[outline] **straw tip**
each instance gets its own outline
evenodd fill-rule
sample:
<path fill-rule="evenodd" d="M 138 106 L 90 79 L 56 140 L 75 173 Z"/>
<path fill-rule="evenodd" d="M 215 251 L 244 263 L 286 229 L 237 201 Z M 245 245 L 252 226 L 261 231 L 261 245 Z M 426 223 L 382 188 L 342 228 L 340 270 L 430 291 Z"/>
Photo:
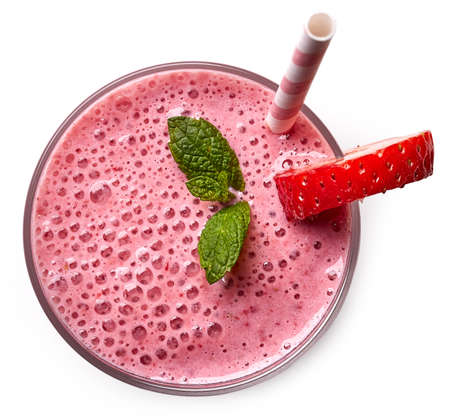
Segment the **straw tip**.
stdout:
<path fill-rule="evenodd" d="M 334 36 L 336 29 L 336 23 L 334 18 L 329 14 L 325 12 L 318 12 L 311 15 L 308 20 L 305 26 L 305 29 L 308 35 L 313 39 L 320 42 L 325 42 L 330 40 Z"/>
<path fill-rule="evenodd" d="M 294 116 L 290 118 L 285 120 L 281 120 L 274 118 L 270 112 L 267 116 L 265 121 L 270 130 L 273 134 L 283 134 L 289 131 L 290 130 L 297 119 L 298 115 L 297 114 Z"/>

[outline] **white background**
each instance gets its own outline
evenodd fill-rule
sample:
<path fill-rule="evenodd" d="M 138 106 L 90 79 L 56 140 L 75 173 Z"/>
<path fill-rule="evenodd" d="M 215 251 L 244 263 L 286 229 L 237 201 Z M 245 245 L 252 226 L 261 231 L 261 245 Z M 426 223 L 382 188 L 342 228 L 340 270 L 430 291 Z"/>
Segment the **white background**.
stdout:
<path fill-rule="evenodd" d="M 5 417 L 209 417 L 370 417 L 375 416 L 442 417 L 450 415 L 448 396 L 450 368 L 449 319 L 450 275 L 449 215 L 448 203 L 450 172 L 449 45 L 450 35 L 444 1 L 247 1 L 241 0 L 205 1 L 11 1 L 0 2 L 0 65 L 1 198 L 0 375 L 0 416 Z M 62 340 L 43 313 L 29 283 L 22 250 L 22 216 L 27 187 L 39 157 L 51 135 L 69 112 L 96 89 L 121 75 L 146 66 L 178 60 L 208 60 L 240 66 L 279 82 L 307 14 L 321 9 L 333 12 L 339 26 L 306 102 L 322 118 L 343 148 L 430 128 L 436 141 L 435 174 L 428 180 L 364 201 L 361 207 L 362 221 L 361 249 L 354 280 L 343 308 L 334 324 L 314 348 L 281 375 L 249 389 L 227 395 L 205 398 L 176 397 L 148 392 L 117 381 L 88 364 Z"/>

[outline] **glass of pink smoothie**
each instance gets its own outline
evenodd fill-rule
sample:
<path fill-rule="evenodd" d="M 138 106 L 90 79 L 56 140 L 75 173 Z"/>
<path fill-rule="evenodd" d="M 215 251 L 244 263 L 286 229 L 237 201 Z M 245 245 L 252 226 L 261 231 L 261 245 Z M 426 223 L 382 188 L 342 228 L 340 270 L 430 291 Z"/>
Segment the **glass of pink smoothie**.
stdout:
<path fill-rule="evenodd" d="M 256 74 L 226 65 L 197 62 L 184 62 L 146 68 L 112 82 L 87 99 L 59 127 L 44 152 L 35 171 L 27 198 L 24 222 L 24 241 L 26 260 L 33 287 L 44 311 L 63 338 L 90 363 L 120 380 L 148 389 L 169 393 L 202 395 L 220 393 L 248 386 L 278 372 L 308 349 L 334 319 L 347 293 L 357 258 L 360 229 L 358 204 L 323 213 L 316 220 L 293 224 L 286 220 L 271 177 L 278 171 L 292 166 L 299 167 L 341 152 L 331 134 L 310 109 L 304 106 L 291 134 L 286 136 L 271 134 L 263 120 L 278 85 Z M 197 243 L 205 223 L 223 205 L 194 198 L 185 187 L 185 176 L 178 168 L 168 149 L 167 117 L 178 115 L 205 118 L 219 128 L 237 154 L 247 186 L 236 198 L 250 202 L 252 219 L 238 263 L 219 283 L 209 285 L 199 264 Z"/>

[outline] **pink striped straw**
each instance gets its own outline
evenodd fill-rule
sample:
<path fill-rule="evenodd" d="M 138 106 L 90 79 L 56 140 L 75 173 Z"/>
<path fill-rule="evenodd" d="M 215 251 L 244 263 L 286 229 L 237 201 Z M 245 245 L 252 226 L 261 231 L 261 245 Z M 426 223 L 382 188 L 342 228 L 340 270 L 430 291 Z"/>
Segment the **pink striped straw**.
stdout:
<path fill-rule="evenodd" d="M 290 130 L 296 121 L 299 112 L 304 102 L 305 97 L 327 48 L 335 32 L 335 22 L 327 13 L 318 13 L 311 16 L 305 26 L 303 34 L 295 50 L 288 68 L 275 95 L 274 99 L 269 111 L 266 121 L 269 127 L 273 133 L 284 133 Z"/>

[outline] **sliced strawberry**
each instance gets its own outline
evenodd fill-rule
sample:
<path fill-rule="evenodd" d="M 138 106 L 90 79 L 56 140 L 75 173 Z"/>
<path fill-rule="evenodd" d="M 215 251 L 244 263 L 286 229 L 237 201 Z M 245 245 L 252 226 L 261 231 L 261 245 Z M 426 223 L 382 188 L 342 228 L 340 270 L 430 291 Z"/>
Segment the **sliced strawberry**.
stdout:
<path fill-rule="evenodd" d="M 274 179 L 277 186 L 279 196 L 288 220 L 305 218 L 331 208 L 337 207 L 362 198 L 391 189 L 402 187 L 406 184 L 420 180 L 431 175 L 433 171 L 433 164 L 434 150 L 432 136 L 430 131 L 425 131 L 420 133 L 408 136 L 388 139 L 365 146 L 356 148 L 345 154 L 343 158 L 327 160 L 302 169 L 291 169 L 276 175 Z"/>

